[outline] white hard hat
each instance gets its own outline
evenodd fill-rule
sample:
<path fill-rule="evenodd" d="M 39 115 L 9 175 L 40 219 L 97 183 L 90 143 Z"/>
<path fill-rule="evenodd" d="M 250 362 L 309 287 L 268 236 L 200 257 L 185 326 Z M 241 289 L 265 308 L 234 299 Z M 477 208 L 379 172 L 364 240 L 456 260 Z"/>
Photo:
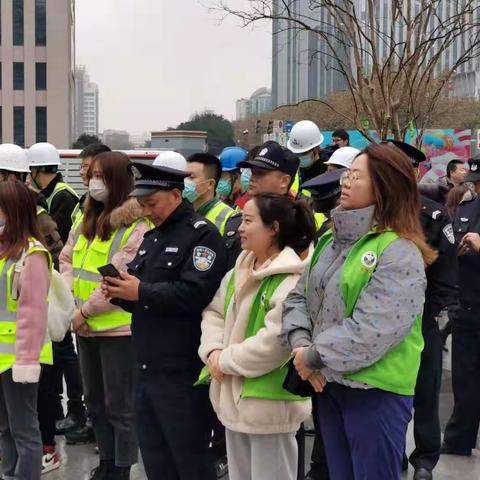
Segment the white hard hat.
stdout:
<path fill-rule="evenodd" d="M 60 156 L 56 148 L 52 145 L 48 143 L 42 142 L 32 145 L 27 151 L 27 155 L 30 167 L 53 166 L 60 166 L 61 164 Z"/>
<path fill-rule="evenodd" d="M 304 153 L 318 146 L 323 142 L 324 138 L 318 127 L 314 122 L 307 120 L 303 120 L 296 123 L 291 130 L 289 139 L 287 143 L 287 148 L 291 151 L 296 154 Z"/>
<path fill-rule="evenodd" d="M 357 149 L 352 147 L 347 146 L 336 149 L 329 159 L 325 164 L 329 164 L 341 166 L 347 168 L 351 168 L 352 163 L 355 158 L 361 151 Z"/>
<path fill-rule="evenodd" d="M 27 173 L 30 172 L 26 151 L 22 148 L 17 145 L 11 144 L 0 144 L 0 170 L 5 170 L 13 172 L 23 172 Z"/>
<path fill-rule="evenodd" d="M 185 157 L 179 153 L 174 151 L 164 151 L 157 156 L 153 162 L 152 166 L 159 166 L 166 167 L 178 170 L 185 171 L 187 163 Z"/>

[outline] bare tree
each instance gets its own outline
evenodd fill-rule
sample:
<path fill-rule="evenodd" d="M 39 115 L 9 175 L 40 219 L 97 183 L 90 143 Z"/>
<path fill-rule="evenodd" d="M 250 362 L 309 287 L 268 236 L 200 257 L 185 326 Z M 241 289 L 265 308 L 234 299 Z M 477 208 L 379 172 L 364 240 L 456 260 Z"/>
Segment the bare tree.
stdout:
<path fill-rule="evenodd" d="M 344 80 L 352 104 L 349 113 L 336 111 L 335 106 L 320 98 L 314 101 L 324 104 L 351 123 L 369 139 L 368 130 L 362 120 L 366 114 L 373 128 L 385 139 L 391 129 L 396 139 L 403 139 L 409 129 L 416 128 L 421 132 L 430 123 L 437 104 L 463 66 L 478 59 L 480 51 L 480 0 L 386 0 L 385 18 L 379 18 L 380 2 L 375 0 L 240 0 L 218 0 L 209 7 L 223 16 L 233 16 L 240 19 L 245 27 L 263 20 L 274 21 L 274 35 L 283 32 L 311 32 L 319 37 L 320 51 L 312 53 L 326 59 L 324 67 L 338 72 Z"/>

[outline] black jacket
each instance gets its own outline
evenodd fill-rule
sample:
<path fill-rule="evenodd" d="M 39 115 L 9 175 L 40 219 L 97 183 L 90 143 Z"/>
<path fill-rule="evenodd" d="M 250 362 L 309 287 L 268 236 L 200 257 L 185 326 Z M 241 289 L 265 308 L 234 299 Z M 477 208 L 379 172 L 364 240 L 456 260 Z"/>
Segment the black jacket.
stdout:
<path fill-rule="evenodd" d="M 423 326 L 424 332 L 436 325 L 436 317 L 446 307 L 456 304 L 458 300 L 458 272 L 457 249 L 455 243 L 451 221 L 445 208 L 438 203 L 422 195 L 421 200 L 422 205 L 420 218 L 423 230 L 428 244 L 438 251 L 438 259 L 426 269 L 427 283 L 423 319 Z"/>
<path fill-rule="evenodd" d="M 460 290 L 459 295 L 461 311 L 460 311 L 461 321 L 480 326 L 480 283 L 479 279 L 480 265 L 480 254 L 476 253 L 470 253 L 465 255 L 458 257 L 459 269 L 459 284 Z M 462 202 L 458 207 L 453 222 L 453 228 L 457 244 L 459 244 L 466 233 L 471 232 L 480 233 L 480 197 L 475 198 Z"/>
<path fill-rule="evenodd" d="M 194 368 L 201 367 L 197 351 L 200 343 L 200 326 L 203 309 L 209 304 L 217 290 L 223 277 L 227 271 L 227 254 L 225 244 L 216 227 L 194 211 L 189 202 L 183 202 L 163 224 L 147 233 L 136 256 L 129 265 L 129 272 L 140 279 L 138 302 L 115 302 L 132 313 L 132 338 L 137 362 L 150 368 L 158 368 L 167 363 L 175 365 L 186 364 Z"/>
<path fill-rule="evenodd" d="M 78 197 L 75 196 L 70 192 L 66 190 L 61 191 L 56 193 L 52 200 L 50 208 L 48 212 L 56 223 L 58 228 L 62 242 L 65 244 L 68 239 L 68 237 L 72 224 L 72 220 L 71 215 L 78 202 Z M 57 184 L 64 181 L 62 176 L 59 172 L 46 188 L 41 191 L 41 194 L 48 198 L 51 196 Z"/>

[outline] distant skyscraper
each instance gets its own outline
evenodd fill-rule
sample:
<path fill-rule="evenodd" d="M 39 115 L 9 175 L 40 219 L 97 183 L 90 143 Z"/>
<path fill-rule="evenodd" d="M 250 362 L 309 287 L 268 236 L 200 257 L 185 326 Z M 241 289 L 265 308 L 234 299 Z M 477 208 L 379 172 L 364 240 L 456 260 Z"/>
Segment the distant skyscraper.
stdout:
<path fill-rule="evenodd" d="M 48 141 L 60 148 L 67 148 L 71 146 L 73 118 L 73 71 L 72 64 L 74 56 L 74 0 L 10 0 L 1 2 L 0 11 L 0 74 L 1 103 L 0 108 L 0 141 L 4 143 L 15 143 L 22 146 L 29 146 L 40 141 Z"/>
<path fill-rule="evenodd" d="M 257 116 L 267 112 L 270 112 L 272 108 L 272 98 L 271 91 L 265 87 L 258 89 L 247 99 L 243 98 L 236 101 L 236 120 L 240 120 L 252 116 Z"/>
<path fill-rule="evenodd" d="M 326 97 L 330 94 L 346 90 L 346 82 L 344 77 L 338 70 L 338 65 L 330 55 L 324 39 L 313 31 L 289 29 L 287 21 L 274 19 L 272 29 L 272 108 L 288 104 L 294 104 L 307 99 Z M 475 97 L 480 98 L 480 59 L 471 60 L 460 67 L 453 79 L 453 95 Z M 298 1 L 288 3 L 293 16 L 301 17 L 302 21 L 309 24 L 313 29 L 319 25 L 334 27 L 335 22 L 324 8 L 317 6 L 311 9 L 309 2 Z M 392 26 L 389 8 L 390 2 L 377 2 L 376 19 L 379 29 L 389 35 Z M 438 65 L 437 74 L 450 67 L 461 48 L 461 39 L 457 39 L 451 46 L 442 53 Z M 454 4 L 450 0 L 442 0 L 437 9 L 438 18 L 449 18 Z M 360 21 L 366 22 L 366 0 L 354 0 Z M 376 47 L 380 57 L 387 56 L 388 45 L 378 35 Z M 394 29 L 397 41 L 401 42 L 404 34 L 402 23 Z M 279 13 L 285 8 L 282 1 L 273 0 L 274 13 Z M 371 60 L 366 53 L 363 59 L 365 70 L 371 68 Z M 418 2 L 412 2 L 412 8 L 418 8 Z M 364 45 L 364 51 L 368 52 L 369 47 Z M 338 53 L 342 51 L 342 47 L 339 43 Z"/>
<path fill-rule="evenodd" d="M 90 78 L 84 65 L 76 67 L 75 72 L 75 139 L 84 133 L 91 135 L 98 135 L 99 129 L 99 102 L 98 85 L 90 81 Z"/>

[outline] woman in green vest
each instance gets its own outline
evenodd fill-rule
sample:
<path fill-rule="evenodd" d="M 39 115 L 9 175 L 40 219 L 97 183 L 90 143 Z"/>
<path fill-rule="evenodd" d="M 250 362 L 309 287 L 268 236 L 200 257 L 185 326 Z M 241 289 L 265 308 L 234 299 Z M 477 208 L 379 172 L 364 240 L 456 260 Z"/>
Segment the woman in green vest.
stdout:
<path fill-rule="evenodd" d="M 89 191 L 83 214 L 73 227 L 67 243 L 60 256 L 60 271 L 71 284 L 78 309 L 71 323 L 78 336 L 78 345 L 86 405 L 93 424 L 100 455 L 100 464 L 92 473 L 92 479 L 129 479 L 131 465 L 137 462 L 137 446 L 133 422 L 133 358 L 131 340 L 131 314 L 111 304 L 104 296 L 100 287 L 102 278 L 97 268 L 111 263 L 120 271 L 127 271 L 127 265 L 134 257 L 149 227 L 148 222 L 142 218 L 142 210 L 137 201 L 128 197 L 134 186 L 133 176 L 128 172 L 129 158 L 121 152 L 104 152 L 94 157 L 88 171 Z"/>
<path fill-rule="evenodd" d="M 419 197 L 414 172 L 409 159 L 399 150 L 383 146 L 373 145 L 366 148 L 343 175 L 340 205 L 332 213 L 332 228 L 321 237 L 306 272 L 284 303 L 282 341 L 292 349 L 296 368 L 300 376 L 315 385 L 320 377 L 327 381 L 325 388 L 317 388 L 315 397 L 317 418 L 324 441 L 331 480 L 391 480 L 400 479 L 407 425 L 411 417 L 414 390 L 423 346 L 421 320 L 426 282 L 424 268 L 436 259 L 436 253 L 426 244 L 419 221 Z"/>
<path fill-rule="evenodd" d="M 203 371 L 211 376 L 210 398 L 218 418 L 226 428 L 227 451 L 230 480 L 295 480 L 297 476 L 297 448 L 295 434 L 301 423 L 310 415 L 310 402 L 294 396 L 282 389 L 286 368 L 281 366 L 289 359 L 289 350 L 279 344 L 282 303 L 299 278 L 308 262 L 308 249 L 315 233 L 314 218 L 306 205 L 277 194 L 260 194 L 247 202 L 243 212 L 243 221 L 239 229 L 243 250 L 233 270 L 227 273 L 214 299 L 204 312 L 202 323 L 202 335 L 199 353 L 208 370 Z"/>
<path fill-rule="evenodd" d="M 42 444 L 37 415 L 37 398 L 41 364 L 53 364 L 52 345 L 47 333 L 48 305 L 47 301 L 52 263 L 47 249 L 40 243 L 41 237 L 34 200 L 27 187 L 18 181 L 0 182 L 0 448 L 4 478 L 24 480 L 40 480 L 42 468 Z"/>

